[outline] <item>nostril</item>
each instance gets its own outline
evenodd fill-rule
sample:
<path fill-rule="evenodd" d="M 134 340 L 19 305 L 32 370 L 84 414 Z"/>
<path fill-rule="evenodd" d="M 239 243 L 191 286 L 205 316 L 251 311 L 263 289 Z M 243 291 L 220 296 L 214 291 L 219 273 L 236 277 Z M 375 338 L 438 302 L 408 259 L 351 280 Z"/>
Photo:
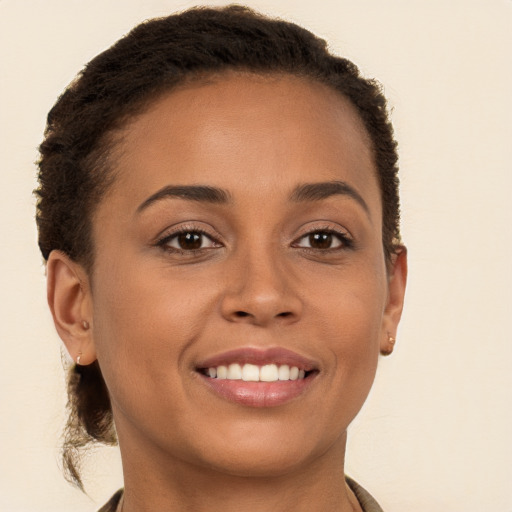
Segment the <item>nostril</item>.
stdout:
<path fill-rule="evenodd" d="M 291 316 L 293 314 L 290 312 L 283 312 L 276 315 L 279 317 L 283 317 L 283 318 Z"/>
<path fill-rule="evenodd" d="M 244 311 L 236 311 L 235 314 L 236 316 L 241 318 L 249 316 L 249 313 L 248 313 Z"/>

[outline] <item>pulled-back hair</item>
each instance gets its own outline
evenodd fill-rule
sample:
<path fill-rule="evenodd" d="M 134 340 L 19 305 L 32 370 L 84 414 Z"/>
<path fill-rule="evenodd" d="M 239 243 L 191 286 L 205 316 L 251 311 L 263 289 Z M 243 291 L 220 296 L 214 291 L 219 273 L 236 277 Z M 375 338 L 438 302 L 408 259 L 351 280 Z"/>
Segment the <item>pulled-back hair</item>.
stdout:
<path fill-rule="evenodd" d="M 295 24 L 266 17 L 240 5 L 220 8 L 194 8 L 181 13 L 144 22 L 90 62 L 62 94 L 48 115 L 45 137 L 40 147 L 38 202 L 36 218 L 39 232 L 39 246 L 45 261 L 53 250 L 61 250 L 90 272 L 94 263 L 94 241 L 92 237 L 92 217 L 95 208 L 115 178 L 107 158 L 115 144 L 114 133 L 161 94 L 202 77 L 234 70 L 262 74 L 288 74 L 309 79 L 327 85 L 348 99 L 357 110 L 371 141 L 375 167 L 381 193 L 383 222 L 382 241 L 387 262 L 393 256 L 400 241 L 396 143 L 386 110 L 386 101 L 376 81 L 363 78 L 352 61 L 329 54 L 325 41 Z M 92 441 L 115 444 L 115 433 L 109 396 L 99 366 L 96 362 L 88 366 L 71 365 L 68 378 L 69 417 L 65 432 L 63 458 L 67 478 L 83 489 L 78 468 L 80 449 Z"/>

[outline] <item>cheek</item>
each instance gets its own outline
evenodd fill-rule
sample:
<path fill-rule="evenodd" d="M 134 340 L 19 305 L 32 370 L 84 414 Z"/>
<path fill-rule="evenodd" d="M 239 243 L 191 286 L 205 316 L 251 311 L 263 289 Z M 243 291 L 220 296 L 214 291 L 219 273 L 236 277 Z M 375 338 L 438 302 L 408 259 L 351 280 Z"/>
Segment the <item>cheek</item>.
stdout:
<path fill-rule="evenodd" d="M 126 375 L 130 375 L 131 381 L 153 380 L 157 382 L 168 381 L 180 364 L 182 355 L 188 344 L 192 342 L 200 331 L 212 302 L 207 293 L 198 293 L 196 288 L 187 283 L 166 278 L 165 269 L 142 270 L 140 265 L 122 265 L 120 261 L 116 268 L 110 267 L 108 272 L 98 272 L 96 280 L 98 284 L 94 292 L 94 336 L 98 359 L 109 387 L 121 388 Z"/>
<path fill-rule="evenodd" d="M 314 276 L 310 283 L 305 283 L 305 287 L 309 290 L 307 298 L 311 319 L 322 319 L 318 324 L 341 342 L 342 346 L 346 345 L 347 350 L 357 355 L 378 340 L 387 298 L 387 282 L 384 265 L 376 260 L 374 264 L 368 263 L 341 268 L 338 272 L 331 272 L 327 279 L 323 276 Z M 374 343 L 377 348 L 378 343 Z"/>
<path fill-rule="evenodd" d="M 332 364 L 326 363 L 326 377 L 332 380 L 332 386 L 340 391 L 336 399 L 353 404 L 350 408 L 355 414 L 366 397 L 374 378 L 377 365 L 382 331 L 382 323 L 387 294 L 387 284 L 385 272 L 381 265 L 365 266 L 365 272 L 351 272 L 330 281 L 333 285 L 326 290 L 318 290 L 310 298 L 311 316 L 320 330 L 318 340 L 324 340 L 327 350 L 327 361 L 332 361 Z"/>

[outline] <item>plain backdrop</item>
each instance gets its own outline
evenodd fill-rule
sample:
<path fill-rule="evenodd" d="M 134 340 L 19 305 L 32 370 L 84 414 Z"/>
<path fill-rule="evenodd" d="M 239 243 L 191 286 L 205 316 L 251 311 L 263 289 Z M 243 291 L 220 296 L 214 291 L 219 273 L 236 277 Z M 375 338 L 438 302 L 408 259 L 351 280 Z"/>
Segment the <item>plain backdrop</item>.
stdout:
<path fill-rule="evenodd" d="M 375 386 L 364 408 L 350 429 L 346 471 L 374 494 L 387 512 L 512 512 L 510 482 L 512 475 L 512 343 L 511 334 L 512 302 L 512 149 L 512 2 L 508 0 L 248 0 L 247 5 L 302 24 L 327 39 L 334 51 L 355 61 L 366 75 L 379 78 L 389 99 L 400 148 L 404 239 L 410 250 L 410 277 L 405 310 L 394 356 L 381 360 Z M 88 497 L 65 483 L 59 468 L 59 437 L 64 421 L 65 393 L 60 344 L 46 307 L 44 268 L 37 248 L 34 215 L 35 162 L 48 111 L 60 93 L 85 63 L 141 21 L 191 7 L 195 2 L 168 0 L 0 0 L 0 273 L 0 510 L 7 512 L 94 512 L 123 482 L 116 448 L 93 450 L 83 465 Z"/>

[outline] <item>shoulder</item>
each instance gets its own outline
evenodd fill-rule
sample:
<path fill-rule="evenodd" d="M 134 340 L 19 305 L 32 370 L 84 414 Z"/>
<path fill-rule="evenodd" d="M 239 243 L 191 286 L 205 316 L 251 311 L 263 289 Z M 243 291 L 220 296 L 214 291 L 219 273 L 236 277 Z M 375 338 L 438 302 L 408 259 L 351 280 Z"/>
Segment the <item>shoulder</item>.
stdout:
<path fill-rule="evenodd" d="M 372 496 L 361 486 L 356 482 L 349 477 L 345 476 L 348 485 L 355 495 L 358 500 L 360 505 L 364 512 L 384 512 L 380 506 Z"/>
<path fill-rule="evenodd" d="M 98 510 L 98 512 L 116 512 L 118 506 L 120 501 L 123 494 L 123 489 L 119 489 L 112 497 L 103 507 Z"/>

